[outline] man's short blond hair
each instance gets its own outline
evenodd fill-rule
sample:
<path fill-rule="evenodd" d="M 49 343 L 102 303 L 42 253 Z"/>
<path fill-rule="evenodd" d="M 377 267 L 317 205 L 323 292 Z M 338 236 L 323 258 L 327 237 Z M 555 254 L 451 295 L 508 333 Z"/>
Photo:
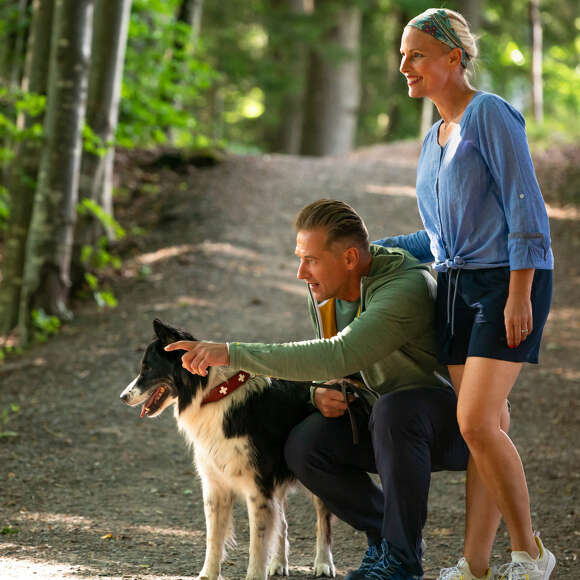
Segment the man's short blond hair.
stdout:
<path fill-rule="evenodd" d="M 330 247 L 334 242 L 343 241 L 364 251 L 369 251 L 369 237 L 367 229 L 361 217 L 350 205 L 342 201 L 326 199 L 320 199 L 303 208 L 298 214 L 295 220 L 295 226 L 297 231 L 305 230 L 309 231 L 319 228 L 326 228 L 327 232 L 326 247 Z"/>

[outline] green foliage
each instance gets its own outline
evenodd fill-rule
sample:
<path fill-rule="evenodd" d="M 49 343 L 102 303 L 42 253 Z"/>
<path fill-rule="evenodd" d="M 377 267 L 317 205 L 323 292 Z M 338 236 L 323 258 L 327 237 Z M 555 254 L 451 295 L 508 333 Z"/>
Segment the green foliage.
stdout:
<path fill-rule="evenodd" d="M 86 245 L 81 248 L 81 262 L 85 269 L 84 278 L 86 285 L 100 309 L 107 307 L 113 308 L 117 306 L 117 301 L 113 293 L 109 290 L 102 288 L 98 275 L 106 269 L 120 270 L 121 266 L 121 259 L 109 251 L 109 242 L 107 236 L 101 236 L 94 247 Z M 118 240 L 126 235 L 124 228 L 116 220 L 94 201 L 89 199 L 85 199 L 77 206 L 77 210 L 80 215 L 91 214 L 98 219 L 105 229 L 112 231 Z"/>
<path fill-rule="evenodd" d="M 9 194 L 8 190 L 4 187 L 0 185 L 0 230 L 4 229 L 6 223 L 10 214 L 9 198 Z"/>
<path fill-rule="evenodd" d="M 97 304 L 101 309 L 106 307 L 113 308 L 117 306 L 117 300 L 111 291 L 101 289 L 98 277 L 88 271 L 85 275 L 85 280 Z"/>
<path fill-rule="evenodd" d="M 6 526 L 5 526 L 0 530 L 0 534 L 3 535 L 13 535 L 19 533 L 19 529 L 13 527 L 9 525 Z M 0 436 L 2 436 L 1 434 L 0 432 Z"/>
<path fill-rule="evenodd" d="M 204 59 L 202 43 L 196 46 L 196 56 L 191 56 L 191 47 L 188 41 L 190 29 L 182 23 L 176 22 L 174 17 L 178 4 L 177 0 L 134 0 L 132 7 L 119 124 L 116 140 L 123 147 L 145 147 L 167 143 L 170 139 L 180 146 L 197 146 L 208 141 L 196 118 L 195 111 L 201 89 L 207 88 L 216 77 L 215 73 Z"/>
<path fill-rule="evenodd" d="M 9 407 L 0 410 L 0 438 L 17 437 L 18 433 L 12 430 L 7 429 L 7 426 L 11 419 L 13 415 L 19 412 L 20 408 L 17 404 L 10 404 Z M 18 531 L 13 528 L 9 529 L 12 531 L 5 531 L 9 527 L 7 526 L 0 532 L 5 535 L 11 533 L 17 533 Z"/>
<path fill-rule="evenodd" d="M 61 326 L 61 321 L 57 316 L 49 315 L 42 309 L 34 309 L 31 314 L 31 323 L 33 338 L 34 341 L 40 342 L 44 342 L 51 336 L 57 333 Z"/>
<path fill-rule="evenodd" d="M 119 223 L 97 203 L 93 200 L 85 198 L 77 205 L 77 211 L 79 215 L 86 215 L 89 213 L 99 220 L 100 223 L 108 230 L 112 231 L 117 238 L 121 238 L 125 236 L 125 231 Z"/>

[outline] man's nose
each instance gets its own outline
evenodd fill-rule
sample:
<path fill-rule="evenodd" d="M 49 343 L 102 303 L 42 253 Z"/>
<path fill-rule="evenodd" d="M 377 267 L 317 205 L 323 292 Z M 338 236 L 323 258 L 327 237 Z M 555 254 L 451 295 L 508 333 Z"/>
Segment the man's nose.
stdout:
<path fill-rule="evenodd" d="M 297 279 L 298 279 L 302 280 L 306 278 L 306 269 L 304 264 L 300 264 L 297 271 Z"/>

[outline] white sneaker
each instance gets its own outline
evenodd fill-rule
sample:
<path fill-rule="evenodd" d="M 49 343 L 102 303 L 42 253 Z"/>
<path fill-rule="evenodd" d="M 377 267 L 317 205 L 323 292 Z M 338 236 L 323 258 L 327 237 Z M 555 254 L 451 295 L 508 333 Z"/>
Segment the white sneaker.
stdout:
<path fill-rule="evenodd" d="M 486 575 L 480 578 L 473 575 L 470 569 L 469 564 L 463 556 L 459 561 L 456 566 L 449 568 L 442 569 L 440 572 L 439 580 L 492 580 L 491 569 L 487 569 Z"/>
<path fill-rule="evenodd" d="M 555 567 L 556 561 L 555 557 L 543 544 L 540 539 L 539 534 L 535 534 L 535 539 L 539 549 L 539 556 L 534 560 L 527 552 L 517 551 L 512 552 L 512 562 L 502 566 L 499 571 L 499 580 L 549 580 L 551 573 Z"/>

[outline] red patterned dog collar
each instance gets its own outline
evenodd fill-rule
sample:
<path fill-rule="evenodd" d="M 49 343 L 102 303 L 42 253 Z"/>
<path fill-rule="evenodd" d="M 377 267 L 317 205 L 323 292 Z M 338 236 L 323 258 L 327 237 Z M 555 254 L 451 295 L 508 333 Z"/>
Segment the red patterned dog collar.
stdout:
<path fill-rule="evenodd" d="M 212 389 L 203 400 L 201 404 L 202 406 L 206 404 L 215 402 L 227 396 L 244 384 L 250 379 L 250 374 L 242 371 L 240 371 L 228 379 L 228 380 L 221 383 Z"/>

